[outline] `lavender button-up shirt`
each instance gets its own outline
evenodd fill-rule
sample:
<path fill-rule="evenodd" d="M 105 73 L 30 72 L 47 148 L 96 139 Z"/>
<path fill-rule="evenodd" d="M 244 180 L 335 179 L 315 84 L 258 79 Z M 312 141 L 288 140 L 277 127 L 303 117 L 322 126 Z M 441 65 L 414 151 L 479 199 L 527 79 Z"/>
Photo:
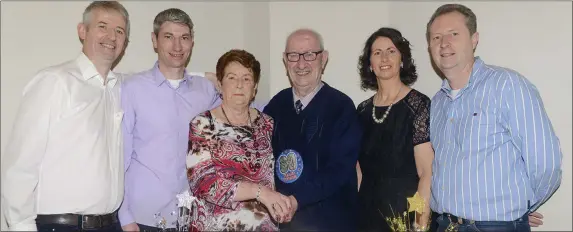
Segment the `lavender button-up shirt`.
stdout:
<path fill-rule="evenodd" d="M 150 226 L 157 226 L 158 219 L 153 216 L 158 213 L 167 220 L 167 228 L 174 228 L 175 216 L 170 214 L 176 210 L 176 195 L 186 190 L 189 186 L 187 181 L 185 161 L 188 144 L 189 122 L 198 114 L 216 107 L 220 104 L 220 99 L 214 85 L 206 78 L 199 76 L 190 76 L 187 72 L 177 88 L 173 88 L 160 71 L 157 62 L 152 69 L 134 75 L 125 81 L 121 90 L 122 106 L 125 112 L 123 125 L 124 133 L 126 176 L 125 177 L 125 197 L 119 212 L 119 218 L 122 226 L 135 222 Z"/>

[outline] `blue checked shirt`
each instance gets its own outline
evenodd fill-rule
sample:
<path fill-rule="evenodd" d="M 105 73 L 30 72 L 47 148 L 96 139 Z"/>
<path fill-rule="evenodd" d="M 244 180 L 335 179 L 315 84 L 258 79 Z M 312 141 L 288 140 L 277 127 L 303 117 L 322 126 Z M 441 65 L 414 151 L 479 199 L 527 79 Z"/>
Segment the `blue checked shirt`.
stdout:
<path fill-rule="evenodd" d="M 561 183 L 562 171 L 562 156 L 559 141 L 555 134 L 536 87 L 516 71 L 486 64 L 477 56 L 468 83 L 455 97 L 450 94 L 451 89 L 446 79 L 431 103 L 431 112 L 430 133 L 435 152 L 433 167 L 431 209 L 438 213 L 448 213 L 467 219 L 481 221 L 512 221 L 535 209 L 549 198 Z"/>

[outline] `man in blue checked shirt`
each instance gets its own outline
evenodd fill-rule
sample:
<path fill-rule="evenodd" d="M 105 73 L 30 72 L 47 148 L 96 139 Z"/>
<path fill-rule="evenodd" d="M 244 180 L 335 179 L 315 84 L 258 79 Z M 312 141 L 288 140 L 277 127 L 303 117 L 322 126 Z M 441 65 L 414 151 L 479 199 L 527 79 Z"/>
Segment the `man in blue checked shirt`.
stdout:
<path fill-rule="evenodd" d="M 435 159 L 433 166 L 431 209 L 439 214 L 437 218 L 438 231 L 449 229 L 460 231 L 531 231 L 531 226 L 542 225 L 542 215 L 534 211 L 553 194 L 560 185 L 562 174 L 561 166 L 562 156 L 559 141 L 555 134 L 536 87 L 523 76 L 512 70 L 487 64 L 479 57 L 473 57 L 479 39 L 475 14 L 467 7 L 457 4 L 446 4 L 437 9 L 427 25 L 427 37 L 430 51 L 433 61 L 445 77 L 441 88 L 432 99 L 431 110 L 430 134 L 435 151 Z"/>

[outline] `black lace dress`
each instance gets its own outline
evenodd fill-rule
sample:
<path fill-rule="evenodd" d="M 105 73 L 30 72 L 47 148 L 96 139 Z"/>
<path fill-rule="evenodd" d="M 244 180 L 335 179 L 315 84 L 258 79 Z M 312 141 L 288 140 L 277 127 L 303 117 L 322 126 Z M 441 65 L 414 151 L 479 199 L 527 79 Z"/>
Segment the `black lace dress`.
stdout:
<path fill-rule="evenodd" d="M 380 125 L 372 119 L 373 97 L 362 102 L 357 108 L 364 131 L 359 160 L 362 172 L 362 181 L 358 196 L 359 200 L 360 221 L 359 226 L 360 231 L 391 231 L 385 219 L 401 215 L 407 210 L 407 198 L 413 196 L 417 190 L 419 178 L 418 178 L 414 156 L 414 146 L 424 143 L 429 141 L 429 119 L 430 99 L 424 94 L 412 89 L 405 97 L 394 104 L 385 120 Z M 388 106 L 376 107 L 375 114 L 377 119 L 381 119 Z M 409 217 L 413 221 L 413 213 Z"/>

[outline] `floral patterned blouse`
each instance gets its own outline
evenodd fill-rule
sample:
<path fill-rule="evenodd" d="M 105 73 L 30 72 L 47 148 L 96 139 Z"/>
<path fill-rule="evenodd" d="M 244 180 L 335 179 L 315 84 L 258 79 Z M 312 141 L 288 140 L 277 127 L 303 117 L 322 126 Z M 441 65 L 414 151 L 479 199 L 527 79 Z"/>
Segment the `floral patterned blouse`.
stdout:
<path fill-rule="evenodd" d="M 239 181 L 250 181 L 274 189 L 274 161 L 271 144 L 273 128 L 273 121 L 271 117 L 261 112 L 253 121 L 252 126 L 235 126 L 216 120 L 209 110 L 193 118 L 190 124 L 189 149 L 186 161 L 187 165 L 187 173 L 190 184 L 190 193 L 197 198 L 191 221 L 191 231 L 278 231 L 278 224 L 274 223 L 267 210 L 263 204 L 253 200 L 239 202 L 233 201 Z"/>

